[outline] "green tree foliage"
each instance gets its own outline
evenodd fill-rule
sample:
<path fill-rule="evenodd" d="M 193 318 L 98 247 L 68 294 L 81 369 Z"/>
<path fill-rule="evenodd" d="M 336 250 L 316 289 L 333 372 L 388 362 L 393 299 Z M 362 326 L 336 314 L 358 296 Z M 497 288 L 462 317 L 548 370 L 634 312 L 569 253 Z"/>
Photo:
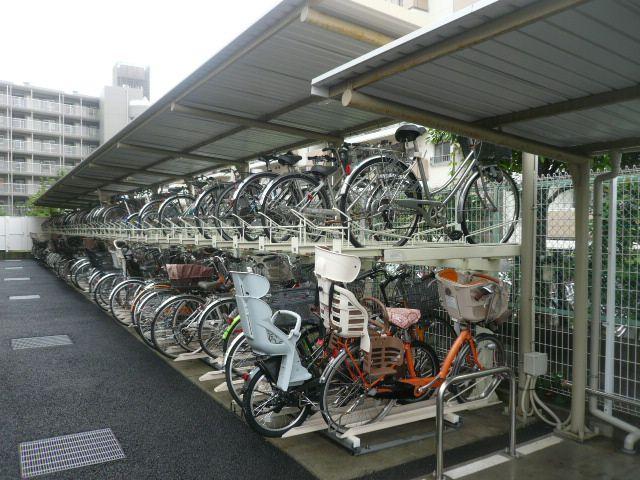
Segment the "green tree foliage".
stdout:
<path fill-rule="evenodd" d="M 65 175 L 61 172 L 59 175 L 47 180 L 41 184 L 39 190 L 28 199 L 27 204 L 28 208 L 26 214 L 27 216 L 48 217 L 61 212 L 62 209 L 50 207 L 37 206 L 35 203 L 40 197 L 42 195 L 58 180 Z"/>

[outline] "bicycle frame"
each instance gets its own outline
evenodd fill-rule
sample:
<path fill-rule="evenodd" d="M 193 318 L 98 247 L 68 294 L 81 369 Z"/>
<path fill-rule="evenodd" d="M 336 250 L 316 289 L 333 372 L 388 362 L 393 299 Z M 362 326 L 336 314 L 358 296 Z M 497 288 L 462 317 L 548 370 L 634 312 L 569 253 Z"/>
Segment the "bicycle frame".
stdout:
<path fill-rule="evenodd" d="M 460 331 L 460 333 L 449 351 L 437 375 L 426 377 L 416 377 L 413 357 L 410 343 L 404 342 L 405 360 L 409 373 L 410 377 L 406 378 L 398 379 L 398 382 L 407 384 L 414 387 L 414 396 L 417 397 L 421 396 L 427 388 L 437 388 L 444 382 L 449 374 L 453 364 L 456 358 L 465 344 L 469 344 L 473 361 L 481 370 L 483 368 L 479 360 L 474 339 L 470 329 L 466 328 Z M 355 372 L 352 372 L 350 367 L 348 367 L 350 375 L 354 378 L 359 378 L 367 389 L 371 389 L 382 382 L 385 376 L 380 376 L 371 382 L 367 380 L 367 375 L 360 368 L 356 359 L 351 352 L 347 343 L 344 348 L 351 361 L 351 367 L 355 368 Z M 393 392 L 393 389 L 389 387 L 376 387 L 377 391 L 385 393 Z"/>
<path fill-rule="evenodd" d="M 419 158 L 415 158 L 405 173 L 405 179 L 417 164 L 424 194 L 424 199 L 414 199 L 394 200 L 393 202 L 403 207 L 415 210 L 420 212 L 425 219 L 429 224 L 432 216 L 421 206 L 426 205 L 440 210 L 453 199 L 464 186 L 470 174 L 477 166 L 477 161 L 471 151 L 460 166 L 448 180 L 441 186 L 434 190 L 429 190 L 428 181 L 425 169 Z M 451 187 L 450 191 L 442 201 L 434 200 L 433 197 L 438 195 Z"/>

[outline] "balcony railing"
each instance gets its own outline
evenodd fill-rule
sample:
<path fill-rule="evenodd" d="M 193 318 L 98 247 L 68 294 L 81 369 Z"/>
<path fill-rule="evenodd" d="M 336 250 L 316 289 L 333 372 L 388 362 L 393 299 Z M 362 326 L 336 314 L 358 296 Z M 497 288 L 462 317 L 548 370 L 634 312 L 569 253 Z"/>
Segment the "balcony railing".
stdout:
<path fill-rule="evenodd" d="M 431 159 L 431 165 L 437 166 L 438 165 L 445 165 L 449 164 L 451 159 L 451 155 L 449 154 L 443 154 L 441 155 L 434 155 Z"/>
<path fill-rule="evenodd" d="M 83 158 L 91 154 L 97 147 L 73 145 L 64 145 L 62 150 L 60 143 L 53 143 L 25 140 L 19 140 L 13 140 L 12 149 L 15 152 L 55 155 L 60 155 L 63 151 L 65 156 L 79 157 Z M 10 143 L 8 139 L 0 139 L 0 150 L 9 150 Z"/>
<path fill-rule="evenodd" d="M 63 133 L 68 136 L 80 136 L 97 140 L 99 137 L 97 128 L 85 126 L 62 124 L 54 122 L 30 119 L 12 118 L 4 116 L 0 116 L 0 128 L 10 128 L 31 131 L 39 133 L 59 134 Z"/>
<path fill-rule="evenodd" d="M 0 195 L 8 195 L 10 194 L 24 196 L 30 196 L 38 192 L 40 188 L 40 184 L 24 183 L 26 184 L 14 183 L 2 183 L 0 186 Z"/>
<path fill-rule="evenodd" d="M 63 113 L 66 115 L 79 116 L 94 119 L 98 119 L 98 109 L 91 107 L 76 105 L 70 105 L 66 104 L 62 105 L 58 102 L 47 100 L 26 97 L 14 96 L 8 96 L 5 94 L 0 94 L 0 105 L 6 106 L 10 105 L 14 108 L 24 109 L 43 112 L 56 114 Z"/>
<path fill-rule="evenodd" d="M 11 163 L 6 160 L 0 160 L 0 173 L 16 173 L 28 175 L 55 176 L 59 175 L 61 173 L 65 173 L 71 170 L 72 166 L 66 166 L 49 164 L 36 162 L 32 163 L 24 162 L 17 162 L 15 161 Z"/>

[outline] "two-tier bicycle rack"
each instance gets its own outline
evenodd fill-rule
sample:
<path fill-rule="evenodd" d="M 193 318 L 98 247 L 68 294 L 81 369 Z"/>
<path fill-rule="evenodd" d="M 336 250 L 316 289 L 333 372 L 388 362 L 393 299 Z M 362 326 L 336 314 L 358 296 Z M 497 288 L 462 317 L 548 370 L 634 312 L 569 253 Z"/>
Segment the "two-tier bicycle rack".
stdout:
<path fill-rule="evenodd" d="M 171 226 L 148 226 L 137 228 L 118 223 L 96 226 L 74 226 L 62 229 L 53 229 L 49 232 L 71 236 L 85 236 L 112 240 L 116 239 L 162 247 L 177 245 L 194 248 L 207 246 L 229 251 L 239 257 L 251 252 L 274 252 L 311 257 L 318 245 L 329 247 L 333 250 L 358 256 L 364 260 L 389 263 L 488 271 L 494 272 L 507 271 L 513 268 L 512 260 L 520 255 L 520 245 L 515 243 L 497 244 L 470 244 L 461 242 L 444 242 L 430 243 L 422 241 L 420 231 L 403 246 L 373 241 L 358 249 L 350 244 L 347 230 L 341 226 L 331 226 L 316 228 L 301 217 L 298 225 L 284 227 L 293 234 L 287 242 L 278 243 L 270 241 L 264 226 L 243 225 L 243 229 L 252 229 L 257 241 L 246 241 L 237 226 L 223 228 L 230 240 L 224 240 L 219 228 L 188 225 L 179 226 L 172 222 Z M 321 432 L 353 454 L 360 455 L 436 436 L 437 430 L 402 436 L 389 440 L 372 443 L 365 435 L 437 417 L 437 398 L 425 401 L 406 405 L 395 405 L 382 420 L 366 425 L 354 426 L 341 433 L 329 430 L 320 412 L 316 412 L 301 425 L 287 432 L 283 438 L 297 437 L 314 432 Z M 459 413 L 487 407 L 501 403 L 493 392 L 485 398 L 465 403 L 449 402 L 444 405 L 443 418 L 451 428 L 461 425 Z M 180 354 L 174 361 L 203 360 L 214 369 L 201 376 L 199 381 L 218 381 L 224 379 L 223 358 L 211 359 L 201 351 Z M 222 382 L 213 391 L 219 393 L 227 390 L 226 382 Z M 284 228 L 278 225 L 272 228 Z"/>

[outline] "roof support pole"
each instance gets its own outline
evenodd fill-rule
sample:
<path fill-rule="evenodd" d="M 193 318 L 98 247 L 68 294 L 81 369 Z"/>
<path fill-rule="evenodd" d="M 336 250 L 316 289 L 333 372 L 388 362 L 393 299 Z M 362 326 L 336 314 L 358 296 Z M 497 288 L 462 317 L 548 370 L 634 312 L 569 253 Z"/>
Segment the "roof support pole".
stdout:
<path fill-rule="evenodd" d="M 300 18 L 301 22 L 311 24 L 335 33 L 377 46 L 381 46 L 391 42 L 394 38 L 381 33 L 323 13 L 311 8 L 308 6 L 301 11 Z"/>
<path fill-rule="evenodd" d="M 536 155 L 522 152 L 522 209 L 521 260 L 520 264 L 521 278 L 521 285 L 519 327 L 519 354 L 518 358 L 519 388 L 523 388 L 525 384 L 524 359 L 525 354 L 534 351 L 534 342 L 535 338 L 534 325 L 535 266 L 536 250 L 536 219 L 537 164 L 538 160 Z M 528 402 L 529 398 L 528 392 L 520 391 L 519 395 L 524 395 L 525 409 L 529 408 Z"/>
<path fill-rule="evenodd" d="M 589 157 L 546 144 L 511 134 L 501 132 L 469 123 L 447 116 L 375 97 L 349 89 L 342 94 L 342 105 L 348 106 L 402 120 L 414 122 L 434 128 L 450 131 L 467 136 L 506 146 L 517 150 L 554 158 L 572 164 L 589 164 Z"/>
<path fill-rule="evenodd" d="M 589 308 L 588 282 L 589 280 L 588 271 L 589 237 L 590 163 L 580 165 L 570 166 L 569 170 L 573 179 L 574 191 L 575 219 L 575 294 L 573 346 L 572 376 L 571 419 L 568 432 L 583 441 L 585 437 L 585 423 L 587 372 L 587 351 Z"/>

